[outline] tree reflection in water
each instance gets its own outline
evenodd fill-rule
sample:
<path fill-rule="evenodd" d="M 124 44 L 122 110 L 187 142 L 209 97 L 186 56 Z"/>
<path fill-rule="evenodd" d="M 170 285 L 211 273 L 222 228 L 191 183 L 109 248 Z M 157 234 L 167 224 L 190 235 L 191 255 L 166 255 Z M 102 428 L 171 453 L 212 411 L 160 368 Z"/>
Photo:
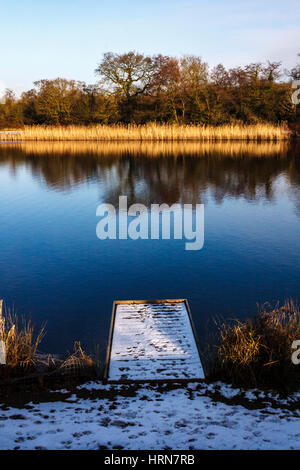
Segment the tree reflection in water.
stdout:
<path fill-rule="evenodd" d="M 18 169 L 24 166 L 30 169 L 33 175 L 55 191 L 70 191 L 73 187 L 92 180 L 101 182 L 104 189 L 100 198 L 117 206 L 120 193 L 128 196 L 128 204 L 139 202 L 148 205 L 152 203 L 205 203 L 208 190 L 217 203 L 221 203 L 225 197 L 243 198 L 249 201 L 263 199 L 271 201 L 274 195 L 274 186 L 279 176 L 285 176 L 290 194 L 300 216 L 300 173 L 299 146 L 282 142 L 257 144 L 241 142 L 219 143 L 130 143 L 112 143 L 108 144 L 71 142 L 31 142 L 23 144 L 5 145 L 0 146 L 0 165 L 10 165 L 11 170 L 17 173 Z"/>

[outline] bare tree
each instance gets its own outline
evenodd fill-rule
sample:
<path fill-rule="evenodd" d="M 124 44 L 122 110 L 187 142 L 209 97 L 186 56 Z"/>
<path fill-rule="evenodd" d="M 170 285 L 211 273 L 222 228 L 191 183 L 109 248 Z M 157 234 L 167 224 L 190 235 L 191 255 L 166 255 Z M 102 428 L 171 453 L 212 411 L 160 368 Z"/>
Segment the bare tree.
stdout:
<path fill-rule="evenodd" d="M 286 73 L 293 81 L 298 80 L 300 79 L 300 65 L 299 63 L 289 71 L 286 71 Z M 298 53 L 298 57 L 300 57 L 300 53 Z"/>
<path fill-rule="evenodd" d="M 149 88 L 154 72 L 154 61 L 151 57 L 131 51 L 124 54 L 117 54 L 110 52 L 104 54 L 103 59 L 94 72 L 102 77 L 102 81 L 113 87 L 114 91 L 121 93 L 128 101 L 134 97 L 145 92 Z"/>

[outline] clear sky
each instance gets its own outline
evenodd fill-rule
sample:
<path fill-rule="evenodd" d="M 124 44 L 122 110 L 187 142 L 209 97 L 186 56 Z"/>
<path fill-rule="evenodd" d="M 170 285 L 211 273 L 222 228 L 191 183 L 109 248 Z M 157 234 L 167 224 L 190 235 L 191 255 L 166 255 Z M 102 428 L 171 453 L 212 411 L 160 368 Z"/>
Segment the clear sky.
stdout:
<path fill-rule="evenodd" d="M 1 43 L 0 88 L 8 87 L 13 89 L 18 93 L 32 87 L 32 82 L 44 78 L 64 77 L 94 83 L 97 79 L 93 72 L 105 51 L 122 52 L 134 50 L 148 54 L 159 53 L 178 56 L 186 54 L 199 55 L 212 66 L 221 62 L 228 66 L 241 65 L 255 61 L 262 61 L 266 59 L 282 61 L 284 66 L 289 68 L 297 62 L 297 54 L 300 50 L 300 0 L 139 0 L 0 0 L 0 37 Z"/>

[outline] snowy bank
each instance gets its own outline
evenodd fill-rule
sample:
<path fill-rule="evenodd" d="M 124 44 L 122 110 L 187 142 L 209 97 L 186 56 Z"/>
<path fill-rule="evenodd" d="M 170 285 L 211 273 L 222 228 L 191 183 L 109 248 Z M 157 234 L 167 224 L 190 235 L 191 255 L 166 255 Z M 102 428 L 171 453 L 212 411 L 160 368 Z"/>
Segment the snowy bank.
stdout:
<path fill-rule="evenodd" d="M 256 390 L 245 392 L 221 383 L 209 384 L 192 384 L 173 386 L 116 386 L 103 385 L 99 382 L 91 382 L 74 388 L 71 392 L 65 389 L 48 394 L 56 398 L 44 402 L 24 404 L 21 409 L 4 404 L 0 406 L 0 449 L 122 449 L 294 449 L 300 449 L 300 392 L 286 399 Z"/>

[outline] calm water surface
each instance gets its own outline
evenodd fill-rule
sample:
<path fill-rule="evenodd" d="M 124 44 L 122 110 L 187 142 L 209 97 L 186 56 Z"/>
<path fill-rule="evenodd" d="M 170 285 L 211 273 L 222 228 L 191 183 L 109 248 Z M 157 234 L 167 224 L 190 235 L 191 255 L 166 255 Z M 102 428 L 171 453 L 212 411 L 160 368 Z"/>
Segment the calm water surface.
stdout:
<path fill-rule="evenodd" d="M 282 301 L 287 298 L 300 299 L 300 165 L 299 148 L 280 144 L 250 145 L 242 144 L 153 146 L 56 144 L 0 145 L 0 297 L 20 314 L 30 314 L 36 326 L 47 320 L 47 333 L 41 348 L 44 352 L 63 353 L 71 350 L 74 340 L 79 339 L 85 348 L 92 353 L 98 345 L 103 356 L 107 340 L 113 299 L 188 298 L 198 333 L 202 338 L 210 320 L 217 315 L 244 317 L 255 312 L 257 303 Z M 120 194 L 127 195 L 129 204 L 139 202 L 149 206 L 153 203 L 205 203 L 205 243 L 202 251 L 185 251 L 183 240 L 99 240 L 96 236 L 96 207 L 103 202 L 117 203 Z"/>

